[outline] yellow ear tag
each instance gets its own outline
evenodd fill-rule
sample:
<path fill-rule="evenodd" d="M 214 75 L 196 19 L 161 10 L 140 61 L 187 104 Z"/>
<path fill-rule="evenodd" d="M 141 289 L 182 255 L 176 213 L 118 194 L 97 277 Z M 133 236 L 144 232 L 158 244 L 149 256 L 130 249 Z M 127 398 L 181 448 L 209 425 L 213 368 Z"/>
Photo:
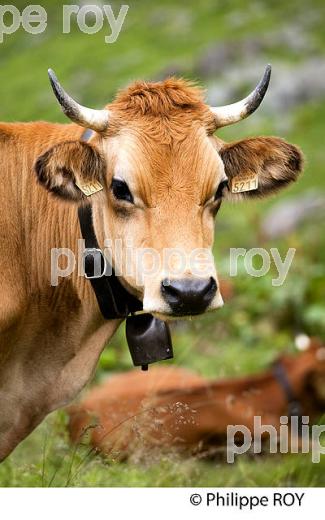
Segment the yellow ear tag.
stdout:
<path fill-rule="evenodd" d="M 103 187 L 99 181 L 91 181 L 93 182 L 85 183 L 80 183 L 76 182 L 77 187 L 82 191 L 82 193 L 88 197 L 104 189 L 103 188 Z"/>
<path fill-rule="evenodd" d="M 231 179 L 231 192 L 234 193 L 239 193 L 251 191 L 256 190 L 258 187 L 258 175 L 255 173 L 244 173 L 246 174 L 242 174 L 238 175 Z"/>

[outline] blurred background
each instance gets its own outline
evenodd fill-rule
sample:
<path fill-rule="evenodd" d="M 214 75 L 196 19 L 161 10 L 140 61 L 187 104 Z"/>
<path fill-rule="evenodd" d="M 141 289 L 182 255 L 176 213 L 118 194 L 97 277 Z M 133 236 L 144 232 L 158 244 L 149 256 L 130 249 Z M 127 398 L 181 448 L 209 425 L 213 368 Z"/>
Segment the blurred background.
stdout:
<path fill-rule="evenodd" d="M 254 373 L 263 369 L 282 351 L 295 351 L 294 338 L 300 332 L 325 338 L 325 237 L 324 228 L 325 206 L 324 130 L 325 108 L 325 5 L 323 0 L 201 0 L 128 1 L 129 10 L 116 43 L 106 44 L 103 38 L 111 32 L 106 21 L 101 31 L 93 35 L 83 34 L 74 23 L 70 34 L 62 34 L 62 3 L 47 0 L 40 3 L 48 12 L 48 25 L 44 34 L 31 36 L 22 29 L 6 37 L 0 47 L 1 80 L 0 85 L 0 118 L 5 121 L 47 120 L 66 122 L 48 84 L 47 67 L 53 68 L 68 91 L 81 103 L 98 109 L 108 103 L 119 89 L 136 79 L 156 80 L 175 75 L 195 80 L 206 88 L 208 102 L 215 105 L 234 102 L 245 96 L 256 84 L 268 62 L 273 66 L 271 84 L 260 110 L 246 121 L 222 130 L 218 135 L 227 141 L 255 135 L 276 135 L 300 146 L 306 157 L 306 171 L 297 184 L 270 200 L 222 207 L 217 219 L 215 249 L 220 276 L 225 282 L 226 304 L 222 310 L 195 320 L 175 323 L 172 328 L 176 364 L 212 378 Z M 164 457 L 139 464 L 125 464 L 88 455 L 69 446 L 65 431 L 66 414 L 60 411 L 50 416 L 46 423 L 30 436 L 0 468 L 0 486 L 74 485 L 87 486 L 210 486 L 325 485 L 324 464 L 312 464 L 308 455 L 242 458 L 234 465 Z M 283 259 L 289 247 L 297 248 L 286 282 L 278 288 L 271 285 L 277 271 L 272 261 L 269 275 L 258 278 L 249 277 L 239 261 L 239 276 L 229 277 L 229 247 L 251 248 L 258 247 L 277 247 Z M 102 355 L 95 382 L 114 372 L 132 368 L 122 326 Z M 121 3 L 108 1 L 117 17 Z M 21 11 L 28 3 L 16 1 L 15 6 Z M 79 5 L 95 3 L 87 0 Z"/>

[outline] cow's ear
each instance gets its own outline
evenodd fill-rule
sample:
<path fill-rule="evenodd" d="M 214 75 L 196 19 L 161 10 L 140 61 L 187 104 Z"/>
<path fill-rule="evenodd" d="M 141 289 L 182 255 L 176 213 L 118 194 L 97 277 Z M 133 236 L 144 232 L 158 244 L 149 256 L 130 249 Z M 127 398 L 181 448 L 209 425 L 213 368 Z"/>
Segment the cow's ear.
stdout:
<path fill-rule="evenodd" d="M 299 148 L 279 138 L 273 137 L 260 137 L 256 138 L 250 138 L 223 145 L 219 152 L 224 164 L 225 172 L 229 180 L 229 191 L 225 192 L 225 198 L 236 200 L 247 197 L 263 197 L 271 194 L 285 187 L 296 179 L 301 172 L 303 167 L 303 156 Z"/>
<path fill-rule="evenodd" d="M 68 141 L 56 145 L 47 151 L 36 160 L 35 169 L 39 182 L 50 192 L 59 197 L 69 201 L 80 202 L 85 199 L 90 195 L 103 188 L 105 181 L 106 166 L 105 159 L 93 145 L 79 141 Z"/>

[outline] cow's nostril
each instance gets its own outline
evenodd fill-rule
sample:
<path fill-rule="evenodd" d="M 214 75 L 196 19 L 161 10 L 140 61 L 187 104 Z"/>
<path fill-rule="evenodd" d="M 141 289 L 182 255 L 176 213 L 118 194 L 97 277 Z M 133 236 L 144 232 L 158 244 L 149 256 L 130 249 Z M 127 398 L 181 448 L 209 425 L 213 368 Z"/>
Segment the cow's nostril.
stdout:
<path fill-rule="evenodd" d="M 171 308 L 174 315 L 188 315 L 199 314 L 205 311 L 215 296 L 217 289 L 217 285 L 214 278 L 210 277 L 209 279 L 188 279 L 172 280 L 164 279 L 161 285 L 161 291 L 164 298 Z"/>

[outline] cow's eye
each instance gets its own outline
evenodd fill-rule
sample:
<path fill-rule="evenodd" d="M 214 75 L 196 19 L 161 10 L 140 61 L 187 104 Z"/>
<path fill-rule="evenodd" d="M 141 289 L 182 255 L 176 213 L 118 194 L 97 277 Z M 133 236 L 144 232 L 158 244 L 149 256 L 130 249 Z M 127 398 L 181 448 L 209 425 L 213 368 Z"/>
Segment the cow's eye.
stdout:
<path fill-rule="evenodd" d="M 217 200 L 222 197 L 223 193 L 223 191 L 227 186 L 228 188 L 228 180 L 223 180 L 225 181 L 221 181 L 215 194 L 214 200 Z"/>
<path fill-rule="evenodd" d="M 113 179 L 112 182 L 111 186 L 112 192 L 115 198 L 119 200 L 123 200 L 128 202 L 133 203 L 133 197 L 127 185 L 124 181 L 116 179 Z"/>

